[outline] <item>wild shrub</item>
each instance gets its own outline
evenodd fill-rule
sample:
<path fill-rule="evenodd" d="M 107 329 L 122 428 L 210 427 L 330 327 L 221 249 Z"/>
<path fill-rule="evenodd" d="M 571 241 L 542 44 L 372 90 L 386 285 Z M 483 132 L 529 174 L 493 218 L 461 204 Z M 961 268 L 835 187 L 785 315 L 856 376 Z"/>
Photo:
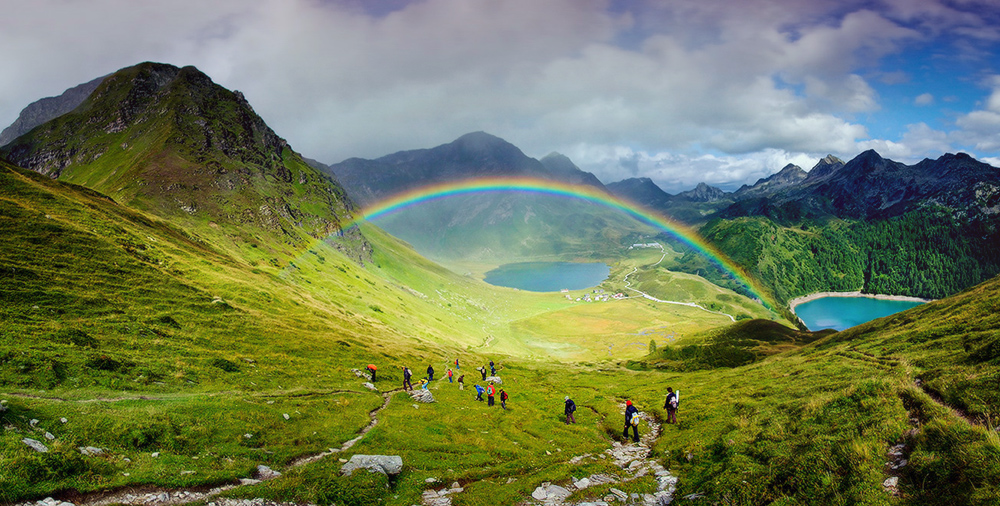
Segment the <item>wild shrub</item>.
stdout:
<path fill-rule="evenodd" d="M 220 369 L 226 372 L 238 372 L 240 369 L 238 364 L 223 358 L 217 358 L 212 360 L 211 365 Z"/>

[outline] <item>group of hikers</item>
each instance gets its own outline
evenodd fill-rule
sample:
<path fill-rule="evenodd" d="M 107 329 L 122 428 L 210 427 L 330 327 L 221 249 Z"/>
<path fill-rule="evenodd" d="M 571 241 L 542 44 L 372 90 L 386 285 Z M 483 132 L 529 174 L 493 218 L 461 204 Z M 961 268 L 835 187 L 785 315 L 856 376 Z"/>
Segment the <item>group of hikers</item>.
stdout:
<path fill-rule="evenodd" d="M 632 404 L 632 400 L 626 401 L 625 422 L 622 435 L 623 439 L 629 439 L 629 431 L 631 428 L 633 442 L 639 443 L 640 439 L 638 434 L 639 410 Z M 679 395 L 669 386 L 663 408 L 667 411 L 667 418 L 666 423 L 676 424 L 676 414 L 679 404 Z M 487 383 L 485 388 L 479 384 L 474 385 L 477 401 L 483 401 L 483 393 L 487 394 L 487 406 L 494 406 L 497 389 L 492 381 Z M 576 424 L 574 413 L 577 407 L 573 400 L 568 396 L 564 396 L 564 411 L 566 424 Z M 407 367 L 403 365 L 403 389 L 412 391 L 412 371 Z M 433 381 L 434 373 L 433 365 L 429 365 L 427 369 L 427 376 L 420 380 L 421 389 L 427 390 L 430 382 Z M 456 358 L 454 362 L 454 370 L 448 369 L 446 373 L 449 383 L 453 383 L 454 372 L 460 370 L 460 361 Z M 509 397 L 502 387 L 499 392 L 501 407 L 506 410 L 506 403 Z M 375 382 L 377 367 L 370 363 L 367 368 L 371 376 L 371 381 Z M 488 364 L 491 376 L 496 376 L 496 365 L 491 359 Z M 464 373 L 457 378 L 459 390 L 464 390 Z M 485 365 L 476 370 L 481 373 L 482 379 L 485 383 L 487 378 Z"/>
<path fill-rule="evenodd" d="M 509 397 L 506 391 L 501 387 L 498 392 L 492 380 L 484 387 L 478 384 L 474 385 L 477 401 L 484 401 L 483 394 L 487 394 L 487 406 L 495 406 L 495 398 L 499 394 L 501 408 L 506 409 L 506 403 Z M 403 390 L 413 391 L 412 378 L 412 372 L 409 367 L 403 366 Z M 430 383 L 434 378 L 434 369 L 432 364 L 427 367 L 427 376 L 419 381 L 421 389 L 427 390 Z M 449 383 L 454 383 L 456 372 L 460 370 L 460 359 L 454 359 L 454 370 L 448 369 L 446 373 Z M 464 390 L 465 375 L 461 374 L 457 378 L 459 390 Z M 496 365 L 492 359 L 488 364 L 491 375 L 496 377 Z M 486 365 L 477 369 L 481 374 L 483 382 L 487 380 Z M 375 382 L 375 366 L 369 363 L 368 369 L 371 374 L 371 381 Z"/>
<path fill-rule="evenodd" d="M 622 438 L 628 440 L 630 427 L 632 434 L 632 441 L 636 443 L 640 442 L 638 431 L 638 426 L 640 418 L 638 410 L 633 404 L 631 400 L 626 401 L 625 422 Z M 664 407 L 667 411 L 667 423 L 676 424 L 676 414 L 679 404 L 678 396 L 671 387 L 668 387 Z M 564 396 L 564 413 L 566 418 L 565 424 L 576 424 L 574 413 L 577 408 L 575 402 L 568 396 Z"/>

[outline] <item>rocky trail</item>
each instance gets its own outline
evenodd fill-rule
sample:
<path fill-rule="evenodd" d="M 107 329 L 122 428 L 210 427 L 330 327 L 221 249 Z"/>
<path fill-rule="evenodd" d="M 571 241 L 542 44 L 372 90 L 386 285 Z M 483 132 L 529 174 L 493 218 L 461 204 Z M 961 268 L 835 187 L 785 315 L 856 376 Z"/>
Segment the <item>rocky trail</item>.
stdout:
<path fill-rule="evenodd" d="M 611 446 L 602 453 L 578 455 L 567 460 L 565 464 L 576 465 L 582 462 L 603 460 L 613 463 L 620 471 L 572 478 L 563 483 L 541 482 L 521 504 L 536 506 L 606 506 L 614 503 L 662 506 L 671 503 L 678 479 L 652 458 L 651 446 L 660 435 L 661 427 L 656 419 L 645 413 L 639 413 L 642 423 L 640 427 L 641 435 L 639 443 L 623 443 L 611 440 Z M 216 497 L 221 493 L 279 478 L 282 473 L 259 464 L 252 476 L 231 483 L 182 489 L 169 489 L 152 486 L 128 487 L 116 490 L 82 494 L 75 491 L 67 491 L 39 501 L 18 503 L 13 506 L 107 506 L 119 504 L 138 506 L 154 506 L 179 505 L 204 501 L 210 506 L 289 506 L 293 504 L 261 499 L 233 499 Z M 393 395 L 403 390 L 397 388 L 380 393 L 384 399 L 382 405 L 369 412 L 370 422 L 358 431 L 357 435 L 337 448 L 299 458 L 289 464 L 284 471 L 309 464 L 348 450 L 367 435 L 378 423 L 378 414 L 389 406 Z M 579 491 L 585 496 L 589 487 L 630 482 L 645 476 L 653 476 L 657 488 L 645 494 L 626 493 L 612 486 L 607 493 L 594 499 L 568 501 L 568 497 Z M 451 506 L 453 499 L 461 494 L 470 484 L 462 485 L 456 482 L 447 487 L 435 489 L 436 478 L 428 478 L 428 489 L 422 494 L 422 505 L 427 506 Z M 435 402 L 432 392 L 417 389 L 409 393 L 415 402 Z M 396 457 L 372 456 L 355 456 L 350 462 L 362 457 L 360 467 L 371 467 L 369 461 L 377 458 L 400 459 Z M 355 374 L 367 380 L 365 373 L 355 369 Z"/>

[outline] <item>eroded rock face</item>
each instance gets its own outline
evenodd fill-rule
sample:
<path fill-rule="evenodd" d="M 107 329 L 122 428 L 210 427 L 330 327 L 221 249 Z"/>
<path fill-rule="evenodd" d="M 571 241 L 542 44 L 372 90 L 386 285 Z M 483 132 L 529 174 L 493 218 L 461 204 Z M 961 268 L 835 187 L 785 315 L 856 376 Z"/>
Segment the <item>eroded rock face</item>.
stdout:
<path fill-rule="evenodd" d="M 341 475 L 351 475 L 355 470 L 364 468 L 372 472 L 379 472 L 390 476 L 398 474 L 402 471 L 403 462 L 401 456 L 371 455 L 354 455 L 341 469 Z"/>

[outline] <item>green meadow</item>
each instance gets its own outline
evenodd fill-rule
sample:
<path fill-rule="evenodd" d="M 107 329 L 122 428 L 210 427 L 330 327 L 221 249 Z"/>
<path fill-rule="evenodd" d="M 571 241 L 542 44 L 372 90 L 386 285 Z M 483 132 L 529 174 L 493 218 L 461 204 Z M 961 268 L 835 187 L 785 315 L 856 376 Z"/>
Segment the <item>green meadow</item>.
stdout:
<path fill-rule="evenodd" d="M 590 291 L 542 294 L 488 286 L 473 275 L 457 274 L 417 255 L 409 246 L 368 224 L 360 226 L 372 254 L 359 262 L 344 254 L 343 238 L 316 238 L 305 246 L 273 245 L 275 264 L 235 248 L 218 249 L 203 236 L 116 203 L 100 194 L 3 164 L 0 170 L 0 399 L 6 409 L 0 414 L 0 503 L 145 487 L 184 491 L 236 482 L 263 464 L 283 473 L 279 478 L 226 491 L 225 496 L 323 504 L 420 504 L 423 491 L 458 482 L 465 490 L 452 498 L 455 505 L 517 504 L 545 481 L 567 486 L 573 477 L 623 473 L 607 459 L 574 457 L 600 455 L 620 438 L 624 400 L 662 422 L 666 386 L 682 391 L 678 425 L 666 425 L 648 455 L 679 478 L 675 501 L 696 493 L 692 504 L 996 504 L 1000 499 L 1000 442 L 993 428 L 998 410 L 1000 282 L 992 281 L 952 297 L 839 333 L 801 333 L 774 312 L 696 275 L 673 271 L 659 250 L 635 250 L 603 259 L 613 268 L 602 290 L 630 294 L 629 299 L 586 303 L 574 300 Z M 399 390 L 405 364 L 420 378 L 429 364 L 440 379 L 458 357 L 467 388 L 438 379 L 430 384 L 436 403 L 418 403 Z M 404 471 L 392 479 L 364 472 L 340 476 L 341 460 L 356 454 L 400 455 Z M 510 398 L 508 411 L 476 401 L 473 386 L 480 378 L 475 368 L 493 359 Z M 340 448 L 367 427 L 375 411 L 378 423 L 350 448 L 295 467 L 295 460 Z M 629 494 L 656 490 L 649 476 L 614 485 Z M 893 471 L 886 467 L 889 449 L 903 442 L 908 465 Z M 563 396 L 570 395 L 579 407 L 576 426 L 562 423 Z M 600 500 L 612 486 L 602 485 L 573 493 L 572 501 Z M 351 370 L 378 364 L 377 393 Z M 658 299 L 697 304 L 706 309 L 652 301 L 626 289 L 634 288 Z M 40 454 L 21 442 L 26 437 L 44 442 L 50 451 Z M 899 477 L 898 494 L 889 494 L 881 485 L 890 476 Z M 78 447 L 101 447 L 103 455 L 83 456 Z M 678 263 L 683 256 L 668 247 L 666 258 Z"/>

